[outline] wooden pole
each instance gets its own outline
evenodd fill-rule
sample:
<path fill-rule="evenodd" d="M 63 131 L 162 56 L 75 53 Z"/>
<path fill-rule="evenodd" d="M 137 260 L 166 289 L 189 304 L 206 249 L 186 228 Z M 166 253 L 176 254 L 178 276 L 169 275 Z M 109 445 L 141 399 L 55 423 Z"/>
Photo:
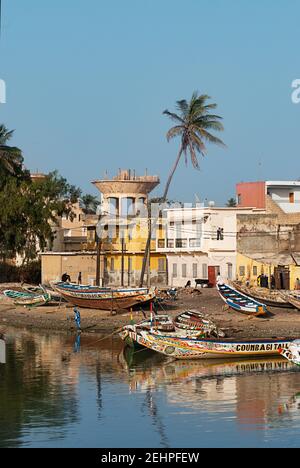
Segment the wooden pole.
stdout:
<path fill-rule="evenodd" d="M 125 247 L 124 238 L 122 235 L 121 244 L 121 286 L 124 287 L 124 253 Z"/>
<path fill-rule="evenodd" d="M 96 232 L 97 239 L 96 244 L 97 253 L 96 264 L 96 285 L 99 286 L 100 286 L 100 271 L 101 253 L 101 242 Z"/>

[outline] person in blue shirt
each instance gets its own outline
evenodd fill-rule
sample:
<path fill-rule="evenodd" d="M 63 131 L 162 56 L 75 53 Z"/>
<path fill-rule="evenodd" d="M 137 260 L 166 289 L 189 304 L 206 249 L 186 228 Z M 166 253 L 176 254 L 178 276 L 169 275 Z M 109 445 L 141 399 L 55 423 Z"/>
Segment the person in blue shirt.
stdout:
<path fill-rule="evenodd" d="M 81 318 L 79 310 L 78 310 L 76 306 L 74 309 L 74 315 L 75 313 L 74 320 L 77 326 L 78 330 L 81 330 Z"/>

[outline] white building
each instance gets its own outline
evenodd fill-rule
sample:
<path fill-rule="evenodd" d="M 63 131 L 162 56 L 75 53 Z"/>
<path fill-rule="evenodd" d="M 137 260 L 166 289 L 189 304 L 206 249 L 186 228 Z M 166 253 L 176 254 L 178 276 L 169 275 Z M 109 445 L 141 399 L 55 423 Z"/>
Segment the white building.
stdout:
<path fill-rule="evenodd" d="M 300 210 L 300 181 L 266 181 L 266 195 L 269 195 L 275 203 L 277 203 L 282 210 L 286 213 L 298 213 Z"/>
<path fill-rule="evenodd" d="M 219 272 L 224 280 L 235 279 L 236 263 L 236 248 L 237 214 L 245 214 L 252 213 L 254 209 L 248 208 L 182 207 L 184 208 L 172 208 L 164 210 L 164 228 L 158 231 L 162 234 L 157 239 L 157 252 L 166 253 L 168 273 L 168 283 L 172 286 L 185 286 L 188 280 L 194 287 L 196 279 L 206 280 L 213 285 Z"/>

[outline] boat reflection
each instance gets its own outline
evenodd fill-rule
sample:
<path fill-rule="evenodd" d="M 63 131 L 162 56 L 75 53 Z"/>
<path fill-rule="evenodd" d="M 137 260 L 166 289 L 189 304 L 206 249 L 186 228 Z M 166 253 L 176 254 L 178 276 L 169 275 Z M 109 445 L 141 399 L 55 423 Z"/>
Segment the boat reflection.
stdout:
<path fill-rule="evenodd" d="M 300 371 L 299 367 L 279 357 L 265 360 L 258 359 L 223 361 L 225 360 L 199 360 L 191 361 L 158 359 L 152 355 L 143 352 L 135 354 L 131 349 L 124 349 L 123 364 L 127 369 L 130 392 L 155 392 L 163 389 L 167 396 L 168 404 L 178 408 L 182 407 L 193 413 L 204 410 L 213 413 L 219 413 L 232 412 L 237 422 L 247 429 L 254 425 L 261 429 L 265 428 L 270 422 L 281 424 L 279 415 L 294 407 L 294 416 L 300 419 L 300 411 L 297 415 L 295 408 L 300 409 Z M 282 402 L 282 398 L 289 401 L 286 405 L 283 401 L 278 411 L 278 402 Z M 285 397 L 292 394 L 297 394 L 297 402 L 294 397 Z"/>

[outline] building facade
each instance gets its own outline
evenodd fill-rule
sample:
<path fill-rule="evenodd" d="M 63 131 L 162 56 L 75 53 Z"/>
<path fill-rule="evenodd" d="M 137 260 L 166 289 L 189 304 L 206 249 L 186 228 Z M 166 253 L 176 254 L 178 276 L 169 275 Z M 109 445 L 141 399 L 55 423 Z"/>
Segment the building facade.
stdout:
<path fill-rule="evenodd" d="M 172 208 L 164 210 L 163 222 L 164 228 L 156 241 L 156 248 L 157 252 L 165 253 L 166 257 L 168 274 L 168 283 L 172 286 L 185 286 L 189 280 L 192 285 L 196 284 L 196 279 L 205 281 L 214 287 L 219 272 L 224 280 L 236 279 L 236 266 L 237 246 L 236 242 L 237 224 L 237 213 L 249 213 L 254 211 L 248 208 L 207 208 L 198 206 L 193 208 L 187 207 Z"/>

